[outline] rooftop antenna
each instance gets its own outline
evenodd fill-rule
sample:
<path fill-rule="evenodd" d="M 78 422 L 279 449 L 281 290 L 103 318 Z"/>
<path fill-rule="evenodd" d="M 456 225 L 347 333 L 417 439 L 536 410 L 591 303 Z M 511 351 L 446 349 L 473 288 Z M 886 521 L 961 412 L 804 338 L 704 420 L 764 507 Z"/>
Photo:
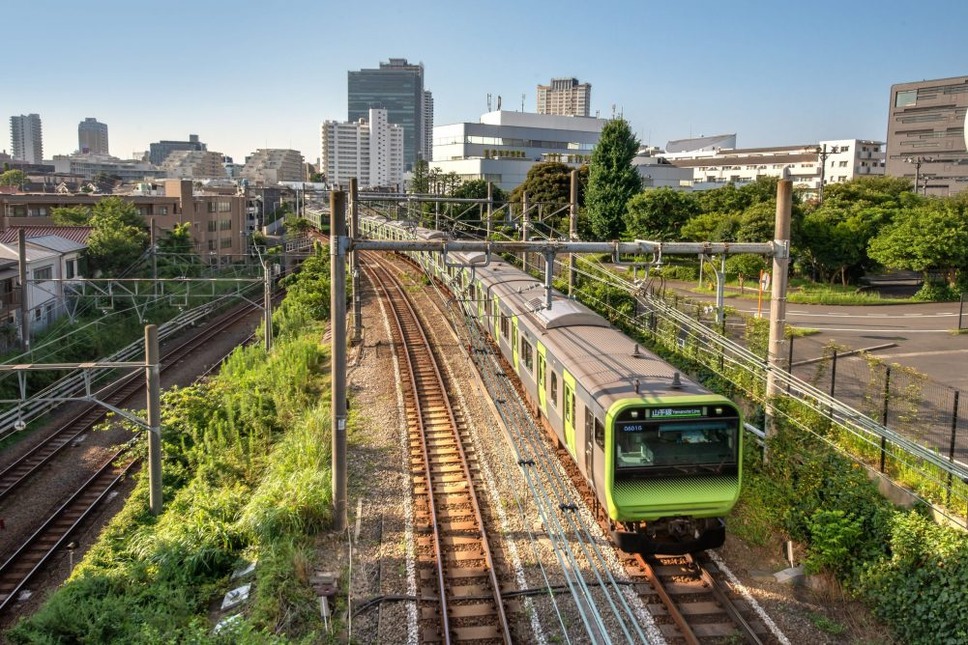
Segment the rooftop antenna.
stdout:
<path fill-rule="evenodd" d="M 525 112 L 525 99 L 526 95 L 522 93 L 521 98 L 521 112 Z"/>
<path fill-rule="evenodd" d="M 491 93 L 487 93 L 487 111 L 490 112 L 492 111 L 492 95 Z"/>

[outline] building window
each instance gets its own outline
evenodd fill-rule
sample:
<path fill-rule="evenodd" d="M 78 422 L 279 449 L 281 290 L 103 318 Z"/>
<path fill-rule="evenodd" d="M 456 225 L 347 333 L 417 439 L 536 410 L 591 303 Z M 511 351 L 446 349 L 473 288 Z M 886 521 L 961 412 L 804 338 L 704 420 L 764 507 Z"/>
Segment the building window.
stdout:
<path fill-rule="evenodd" d="M 211 251 L 215 251 L 217 248 L 217 240 L 215 239 L 210 239 L 207 241 L 208 245 L 208 250 Z"/>
<path fill-rule="evenodd" d="M 224 249 L 231 248 L 232 244 L 232 237 L 223 237 L 220 241 L 220 248 Z"/>
<path fill-rule="evenodd" d="M 207 228 L 208 232 L 216 232 L 218 229 L 218 222 L 215 220 L 209 220 L 207 224 Z"/>
<path fill-rule="evenodd" d="M 219 226 L 220 230 L 231 230 L 232 226 L 231 227 L 232 222 L 230 218 L 228 219 L 224 219 L 220 220 Z"/>
<path fill-rule="evenodd" d="M 76 273 L 76 260 L 72 260 L 65 261 L 65 276 L 67 279 L 71 279 L 75 277 Z"/>
<path fill-rule="evenodd" d="M 218 212 L 231 212 L 231 202 L 227 201 L 218 201 Z"/>
<path fill-rule="evenodd" d="M 34 279 L 40 281 L 51 280 L 53 276 L 52 275 L 52 266 L 46 266 L 34 270 L 33 275 Z"/>
<path fill-rule="evenodd" d="M 168 207 L 166 206 L 159 206 L 159 214 L 162 215 L 168 215 Z"/>
<path fill-rule="evenodd" d="M 900 91 L 896 94 L 895 101 L 895 107 L 900 108 L 915 105 L 917 100 L 917 90 L 907 90 L 905 91 Z"/>
<path fill-rule="evenodd" d="M 206 202 L 207 210 L 208 213 L 212 213 L 216 212 L 217 207 L 215 202 Z"/>

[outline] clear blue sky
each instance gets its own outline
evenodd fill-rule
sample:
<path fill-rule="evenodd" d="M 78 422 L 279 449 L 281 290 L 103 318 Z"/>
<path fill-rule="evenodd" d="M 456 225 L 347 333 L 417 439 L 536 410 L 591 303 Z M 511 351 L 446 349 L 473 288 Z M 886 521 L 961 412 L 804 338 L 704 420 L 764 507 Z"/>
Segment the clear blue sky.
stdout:
<path fill-rule="evenodd" d="M 111 153 L 123 159 L 161 139 L 186 140 L 190 133 L 239 162 L 258 147 L 295 148 L 309 161 L 317 160 L 320 122 L 346 119 L 347 71 L 375 67 L 392 57 L 425 64 L 425 87 L 434 93 L 436 125 L 477 120 L 487 109 L 486 94 L 501 95 L 507 110 L 535 111 L 535 86 L 556 77 L 573 77 L 592 84 L 592 110 L 604 116 L 622 112 L 642 142 L 662 146 L 670 139 L 736 132 L 738 147 L 810 143 L 829 138 L 885 139 L 890 84 L 968 74 L 968 3 L 959 1 L 817 0 L 801 3 L 735 0 L 591 2 L 518 0 L 329 2 L 325 0 L 265 0 L 257 4 L 211 0 L 156 2 L 37 0 L 4 3 L 2 37 L 6 61 L 0 84 L 1 149 L 9 150 L 10 115 L 39 113 L 42 117 L 45 158 L 77 149 L 77 123 L 89 116 L 108 124 Z"/>

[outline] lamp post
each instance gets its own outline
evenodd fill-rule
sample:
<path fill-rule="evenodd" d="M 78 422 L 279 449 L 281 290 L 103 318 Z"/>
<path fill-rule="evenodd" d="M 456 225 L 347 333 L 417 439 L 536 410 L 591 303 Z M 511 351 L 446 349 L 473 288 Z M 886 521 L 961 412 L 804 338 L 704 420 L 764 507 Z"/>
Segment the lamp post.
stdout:
<path fill-rule="evenodd" d="M 815 147 L 815 152 L 819 155 L 820 161 L 819 203 L 822 204 L 824 191 L 825 179 L 825 173 L 826 161 L 829 155 L 839 153 L 839 146 L 833 146 L 828 152 L 827 144 L 822 144 Z"/>
<path fill-rule="evenodd" d="M 906 157 L 904 162 L 915 165 L 914 193 L 918 194 L 921 189 L 920 186 L 920 182 L 921 176 L 920 171 L 922 163 L 933 161 L 933 158 L 920 156 L 916 156 L 912 157 Z M 926 194 L 926 183 L 925 181 L 924 194 Z"/>

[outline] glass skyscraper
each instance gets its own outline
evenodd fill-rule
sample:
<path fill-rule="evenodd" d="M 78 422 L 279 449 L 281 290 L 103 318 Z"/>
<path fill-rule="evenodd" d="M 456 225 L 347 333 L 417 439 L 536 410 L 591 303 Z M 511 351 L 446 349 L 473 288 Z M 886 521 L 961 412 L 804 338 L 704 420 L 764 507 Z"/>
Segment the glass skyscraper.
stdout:
<path fill-rule="evenodd" d="M 352 122 L 368 118 L 370 109 L 386 109 L 389 123 L 402 125 L 404 138 L 403 145 L 404 171 L 411 171 L 417 159 L 431 160 L 427 142 L 433 126 L 432 119 L 432 97 L 424 89 L 424 70 L 422 64 L 412 65 L 405 59 L 391 59 L 386 63 L 380 63 L 379 69 L 365 69 L 348 72 L 348 121 Z"/>

